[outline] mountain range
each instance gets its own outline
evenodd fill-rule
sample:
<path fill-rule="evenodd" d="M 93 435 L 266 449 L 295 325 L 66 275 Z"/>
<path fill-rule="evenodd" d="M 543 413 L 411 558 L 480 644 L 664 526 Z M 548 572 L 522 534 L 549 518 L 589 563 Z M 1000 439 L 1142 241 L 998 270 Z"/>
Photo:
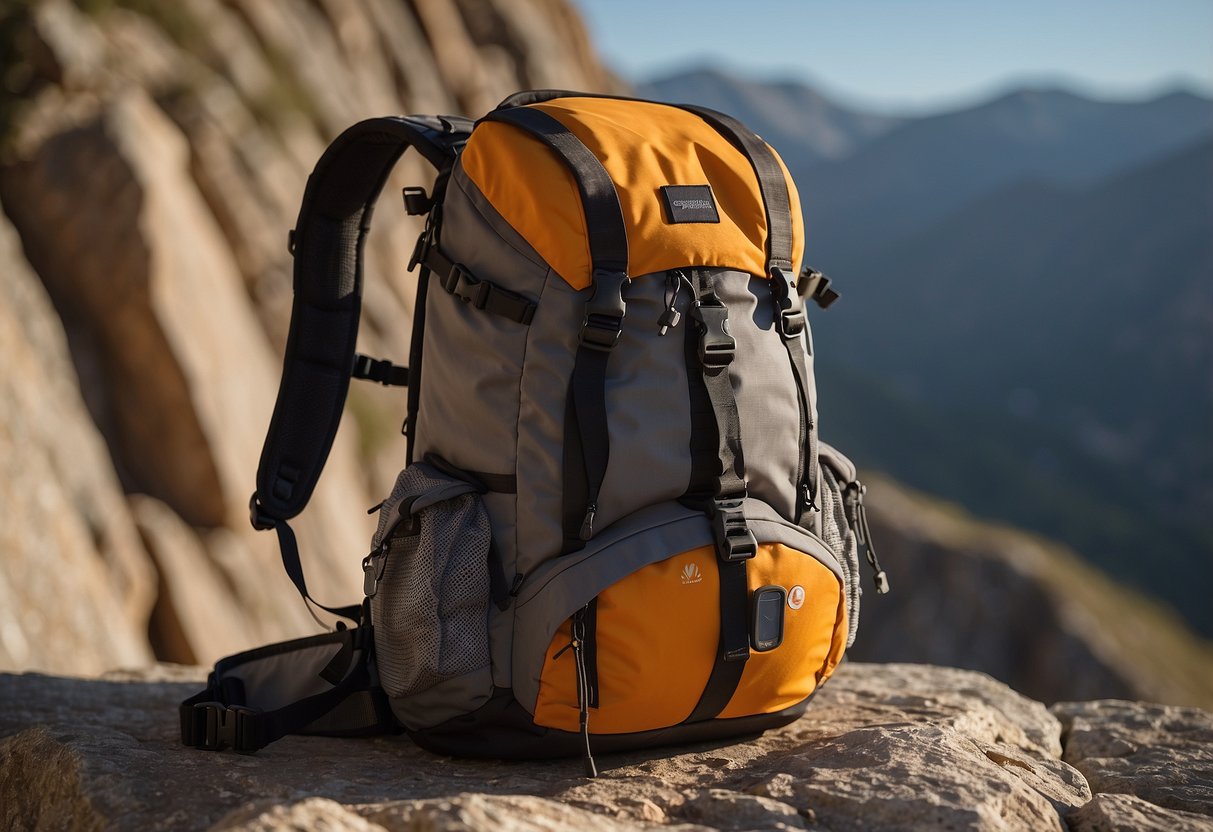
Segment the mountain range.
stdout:
<path fill-rule="evenodd" d="M 874 117 L 793 84 L 763 85 L 696 70 L 642 86 L 641 94 L 726 109 L 752 125 L 780 151 L 799 184 L 809 232 L 808 259 L 833 276 L 845 300 L 814 319 L 824 431 L 868 465 L 958 502 L 977 513 L 1063 539 L 1099 567 L 1172 603 L 1198 631 L 1213 634 L 1213 614 L 1201 591 L 1213 578 L 1213 286 L 1213 101 L 1179 90 L 1146 101 L 1097 101 L 1062 90 L 1018 90 L 970 108 L 918 118 Z"/>

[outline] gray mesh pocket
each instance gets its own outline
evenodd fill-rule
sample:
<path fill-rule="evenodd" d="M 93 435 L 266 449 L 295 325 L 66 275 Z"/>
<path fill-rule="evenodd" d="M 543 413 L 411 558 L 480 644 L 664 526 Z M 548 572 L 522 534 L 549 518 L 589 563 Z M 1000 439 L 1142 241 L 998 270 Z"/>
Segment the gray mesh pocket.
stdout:
<path fill-rule="evenodd" d="M 853 644 L 858 627 L 861 595 L 857 539 L 848 521 L 842 486 L 832 468 L 823 461 L 820 468 L 822 479 L 821 495 L 822 537 L 837 558 L 843 574 L 847 608 L 848 632 L 846 644 L 848 648 Z"/>
<path fill-rule="evenodd" d="M 386 693 L 393 698 L 414 696 L 444 682 L 473 674 L 489 666 L 488 606 L 490 600 L 489 559 L 491 528 L 486 509 L 474 487 L 421 462 L 408 467 L 400 475 L 392 494 L 380 510 L 381 524 L 374 541 L 384 561 L 371 603 L 379 677 Z"/>

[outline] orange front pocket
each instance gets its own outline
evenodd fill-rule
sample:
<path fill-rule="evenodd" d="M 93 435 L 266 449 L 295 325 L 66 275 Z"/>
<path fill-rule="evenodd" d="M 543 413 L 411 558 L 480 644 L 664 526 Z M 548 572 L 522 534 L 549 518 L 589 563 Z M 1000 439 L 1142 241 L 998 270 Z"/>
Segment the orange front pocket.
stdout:
<path fill-rule="evenodd" d="M 589 678 L 596 691 L 589 714 L 589 731 L 595 734 L 629 733 L 664 728 L 681 723 L 690 715 L 703 692 L 716 656 L 719 633 L 719 585 L 714 546 L 696 548 L 640 569 L 599 594 L 585 654 L 591 664 Z M 724 718 L 776 712 L 801 702 L 828 676 L 842 656 L 846 632 L 844 604 L 838 577 L 814 557 L 780 544 L 767 542 L 746 565 L 749 590 L 770 585 L 783 586 L 791 600 L 784 610 L 783 644 L 765 653 L 752 652 L 735 694 L 719 716 Z M 579 731 L 578 675 L 574 650 L 564 650 L 572 641 L 572 620 L 567 620 L 558 629 L 545 656 L 535 713 L 536 724 L 568 731 Z"/>

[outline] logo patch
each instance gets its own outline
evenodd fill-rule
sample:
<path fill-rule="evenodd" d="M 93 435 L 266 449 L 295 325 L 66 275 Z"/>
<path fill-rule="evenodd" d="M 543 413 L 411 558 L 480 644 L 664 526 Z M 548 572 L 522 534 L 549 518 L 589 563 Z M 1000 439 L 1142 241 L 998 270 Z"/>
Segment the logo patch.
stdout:
<path fill-rule="evenodd" d="M 787 601 L 789 608 L 793 610 L 798 610 L 803 606 L 805 599 L 805 591 L 803 586 L 795 585 L 788 591 Z"/>
<path fill-rule="evenodd" d="M 681 570 L 681 582 L 685 585 L 696 584 L 702 581 L 703 577 L 696 563 L 689 563 Z"/>
<path fill-rule="evenodd" d="M 719 223 L 720 219 L 710 185 L 667 185 L 660 188 L 665 203 L 667 219 L 671 223 Z"/>

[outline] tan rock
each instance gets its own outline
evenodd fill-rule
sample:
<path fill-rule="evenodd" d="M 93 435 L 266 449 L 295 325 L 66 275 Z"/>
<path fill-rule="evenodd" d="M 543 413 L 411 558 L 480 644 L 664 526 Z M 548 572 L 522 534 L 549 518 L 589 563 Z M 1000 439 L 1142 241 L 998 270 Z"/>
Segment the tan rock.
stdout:
<path fill-rule="evenodd" d="M 1160 807 L 1213 816 L 1213 714 L 1199 709 L 1112 700 L 1062 704 L 1051 709 L 1064 725 L 1066 739 L 1064 759 L 1084 774 L 1095 791 L 1134 795 Z"/>
<path fill-rule="evenodd" d="M 43 288 L 25 260 L 15 232 L 0 209 L 0 519 L 0 553 L 5 567 L 0 572 L 0 667 L 94 674 L 117 665 L 143 665 L 151 659 L 145 632 L 155 587 L 154 576 L 127 509 L 106 448 L 81 398 L 64 331 Z"/>
<path fill-rule="evenodd" d="M 9 826 L 32 826 L 35 818 L 85 826 L 261 829 L 332 827 L 337 829 L 612 830 L 660 825 L 672 829 L 1063 829 L 1067 817 L 1092 798 L 1081 775 L 1056 757 L 1060 727 L 1044 708 L 980 674 L 920 666 L 847 664 L 817 696 L 804 719 L 755 739 L 599 756 L 600 779 L 585 780 L 579 760 L 510 763 L 452 759 L 423 752 L 402 736 L 360 740 L 289 737 L 250 757 L 182 749 L 177 744 L 175 706 L 200 684 L 162 682 L 166 671 L 156 670 L 144 681 L 129 673 L 101 683 L 41 676 L 0 676 L 0 813 Z M 167 678 L 181 678 L 182 669 L 169 669 Z"/>
<path fill-rule="evenodd" d="M 1123 794 L 1098 794 L 1086 805 L 1066 817 L 1071 832 L 1208 832 L 1213 829 L 1213 818 L 1203 815 L 1162 808 L 1135 796 Z"/>

